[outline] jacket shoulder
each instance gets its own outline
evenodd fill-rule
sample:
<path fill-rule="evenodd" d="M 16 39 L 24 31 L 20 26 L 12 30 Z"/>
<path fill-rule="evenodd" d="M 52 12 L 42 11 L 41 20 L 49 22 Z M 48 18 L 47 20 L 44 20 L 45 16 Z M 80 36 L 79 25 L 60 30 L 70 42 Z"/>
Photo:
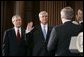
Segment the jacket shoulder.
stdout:
<path fill-rule="evenodd" d="M 5 32 L 9 32 L 13 31 L 13 28 L 12 28 L 5 30 Z"/>

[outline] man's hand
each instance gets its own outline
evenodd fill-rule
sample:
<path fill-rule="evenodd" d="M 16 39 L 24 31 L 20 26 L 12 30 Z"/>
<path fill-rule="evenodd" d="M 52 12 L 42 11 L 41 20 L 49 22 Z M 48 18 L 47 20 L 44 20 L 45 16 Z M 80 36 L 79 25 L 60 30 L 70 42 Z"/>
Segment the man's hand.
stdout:
<path fill-rule="evenodd" d="M 26 32 L 30 32 L 33 28 L 33 22 L 29 22 L 27 25 Z"/>

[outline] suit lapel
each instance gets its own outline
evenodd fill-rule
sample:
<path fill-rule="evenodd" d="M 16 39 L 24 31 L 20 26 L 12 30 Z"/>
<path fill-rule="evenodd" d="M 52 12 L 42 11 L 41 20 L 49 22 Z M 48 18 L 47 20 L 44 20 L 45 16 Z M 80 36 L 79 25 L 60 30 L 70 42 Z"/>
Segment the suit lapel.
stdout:
<path fill-rule="evenodd" d="M 24 32 L 23 28 L 21 28 L 21 40 L 23 38 Z"/>
<path fill-rule="evenodd" d="M 12 38 L 16 44 L 17 41 L 16 40 L 16 35 L 15 30 L 16 29 L 12 28 Z"/>
<path fill-rule="evenodd" d="M 25 29 L 21 27 L 21 40 L 26 38 Z"/>
<path fill-rule="evenodd" d="M 51 29 L 48 25 L 48 32 L 47 30 L 46 40 L 45 40 L 42 30 L 41 26 L 40 25 L 39 29 L 41 37 L 43 40 L 48 41 L 49 39 L 50 34 L 51 30 Z"/>
<path fill-rule="evenodd" d="M 13 34 L 13 35 L 16 39 L 16 35 L 14 27 L 12 30 Z"/>
<path fill-rule="evenodd" d="M 17 42 L 15 30 L 13 27 L 12 31 L 13 35 L 12 33 L 13 36 L 13 39 Z M 21 41 L 24 37 L 25 31 L 22 27 L 21 30 Z"/>
<path fill-rule="evenodd" d="M 39 29 L 38 27 L 42 40 L 45 40 L 42 30 L 41 26 L 39 26 Z"/>
<path fill-rule="evenodd" d="M 50 36 L 51 30 L 52 29 L 48 26 L 47 36 L 46 41 L 48 41 Z"/>

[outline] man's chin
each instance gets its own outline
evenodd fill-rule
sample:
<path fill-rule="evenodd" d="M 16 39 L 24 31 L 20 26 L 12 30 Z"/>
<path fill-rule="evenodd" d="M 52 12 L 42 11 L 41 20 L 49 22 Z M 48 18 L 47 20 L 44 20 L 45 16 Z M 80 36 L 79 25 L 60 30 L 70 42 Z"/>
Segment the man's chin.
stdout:
<path fill-rule="evenodd" d="M 44 25 L 48 23 L 46 22 L 43 23 Z"/>
<path fill-rule="evenodd" d="M 17 28 L 20 28 L 22 26 L 17 26 Z"/>

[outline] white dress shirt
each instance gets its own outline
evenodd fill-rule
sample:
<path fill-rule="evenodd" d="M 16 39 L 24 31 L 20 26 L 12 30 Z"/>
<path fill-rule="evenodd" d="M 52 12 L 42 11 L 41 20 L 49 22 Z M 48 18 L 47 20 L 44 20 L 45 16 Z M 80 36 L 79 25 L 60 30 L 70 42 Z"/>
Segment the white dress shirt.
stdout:
<path fill-rule="evenodd" d="M 16 35 L 17 35 L 17 31 L 19 28 L 20 38 L 21 36 L 21 26 L 20 28 L 14 27 Z"/>
<path fill-rule="evenodd" d="M 41 23 L 41 27 L 42 31 L 44 31 L 44 27 L 45 25 L 46 34 L 47 35 L 48 28 L 48 24 L 44 25 L 44 24 Z"/>

